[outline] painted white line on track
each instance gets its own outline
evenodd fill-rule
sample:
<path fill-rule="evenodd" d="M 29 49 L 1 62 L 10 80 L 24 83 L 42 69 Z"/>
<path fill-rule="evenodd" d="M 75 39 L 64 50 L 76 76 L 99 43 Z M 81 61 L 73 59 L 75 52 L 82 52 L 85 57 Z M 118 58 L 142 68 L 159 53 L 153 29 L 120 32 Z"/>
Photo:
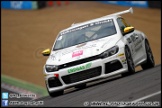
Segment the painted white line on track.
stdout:
<path fill-rule="evenodd" d="M 152 94 L 145 96 L 141 98 L 137 99 L 131 102 L 136 102 L 149 98 L 162 93 L 160 92 L 162 91 L 157 91 L 159 92 L 156 92 Z"/>
<path fill-rule="evenodd" d="M 148 98 L 152 97 L 156 95 L 161 94 L 161 91 L 159 91 L 154 93 L 153 93 L 146 96 L 140 98 L 133 101 L 131 102 L 134 103 L 135 103 Z M 124 107 L 128 105 L 126 105 L 119 105 L 119 107 Z"/>

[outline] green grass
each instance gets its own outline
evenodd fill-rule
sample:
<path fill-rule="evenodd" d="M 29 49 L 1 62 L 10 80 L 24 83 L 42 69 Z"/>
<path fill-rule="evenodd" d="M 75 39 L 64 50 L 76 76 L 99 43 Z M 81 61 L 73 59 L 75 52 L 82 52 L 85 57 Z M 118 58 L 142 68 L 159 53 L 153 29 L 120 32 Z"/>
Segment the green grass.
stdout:
<path fill-rule="evenodd" d="M 48 94 L 47 90 L 46 89 L 46 88 L 33 84 L 25 81 L 21 80 L 11 77 L 5 75 L 1 75 L 1 82 L 3 82 L 7 84 L 8 84 L 21 88 L 28 90 L 35 93 L 39 94 L 43 96 L 47 96 Z"/>

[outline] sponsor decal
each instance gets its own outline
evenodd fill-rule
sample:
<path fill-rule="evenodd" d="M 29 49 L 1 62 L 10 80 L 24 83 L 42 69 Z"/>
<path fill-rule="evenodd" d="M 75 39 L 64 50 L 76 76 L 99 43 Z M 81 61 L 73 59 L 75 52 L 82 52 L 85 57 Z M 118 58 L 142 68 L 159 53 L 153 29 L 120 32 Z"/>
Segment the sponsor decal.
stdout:
<path fill-rule="evenodd" d="M 126 64 L 126 59 L 124 55 L 124 53 L 119 54 L 117 55 L 119 56 L 122 63 L 125 64 Z"/>
<path fill-rule="evenodd" d="M 77 45 L 75 49 L 68 50 L 64 50 L 62 53 L 62 55 L 65 55 L 74 51 L 75 50 L 81 50 L 89 48 L 96 47 L 98 45 L 94 44 L 90 45 L 86 45 L 82 44 L 84 45 L 78 46 Z"/>
<path fill-rule="evenodd" d="M 126 59 L 123 59 L 122 62 L 124 64 L 126 64 Z"/>
<path fill-rule="evenodd" d="M 73 73 L 84 70 L 89 69 L 91 67 L 92 63 L 87 63 L 87 64 L 80 66 L 68 69 L 68 73 Z"/>
<path fill-rule="evenodd" d="M 110 23 L 114 20 L 110 19 L 106 19 L 108 20 L 104 20 L 95 22 L 81 26 L 68 30 L 64 31 L 63 31 L 59 34 L 62 35 L 72 32 L 80 30 L 93 26 L 101 24 L 107 23 L 111 22 Z"/>
<path fill-rule="evenodd" d="M 77 56 L 83 55 L 83 50 L 79 50 L 81 51 L 73 52 L 72 57 L 76 57 Z"/>
<path fill-rule="evenodd" d="M 136 40 L 135 47 L 141 43 L 143 41 L 139 40 L 137 42 Z"/>
<path fill-rule="evenodd" d="M 131 43 L 132 42 L 130 38 L 127 38 L 128 43 Z"/>
<path fill-rule="evenodd" d="M 96 47 L 96 44 L 94 44 L 87 46 L 83 46 L 82 49 L 93 48 L 91 47 Z"/>
<path fill-rule="evenodd" d="M 118 54 L 118 56 L 124 56 L 124 53 L 120 53 L 122 54 Z"/>

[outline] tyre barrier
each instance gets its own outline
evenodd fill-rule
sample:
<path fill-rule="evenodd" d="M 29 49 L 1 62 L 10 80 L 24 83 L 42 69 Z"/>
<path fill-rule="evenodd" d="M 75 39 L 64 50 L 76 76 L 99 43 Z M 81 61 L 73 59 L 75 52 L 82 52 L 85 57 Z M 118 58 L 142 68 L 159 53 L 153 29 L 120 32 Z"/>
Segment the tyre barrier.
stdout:
<path fill-rule="evenodd" d="M 69 4 L 69 1 L 1 1 L 1 8 L 8 9 L 23 10 L 29 10 L 40 9 L 45 7 L 54 6 L 55 5 L 60 6 L 64 4 L 67 5 Z"/>
<path fill-rule="evenodd" d="M 69 3 L 69 1 L 65 0 L 67 1 L 1 1 L 1 8 L 9 9 L 26 10 L 41 9 L 41 8 L 54 6 L 57 5 L 55 6 L 68 5 Z M 111 4 L 125 6 L 134 7 L 149 8 L 157 8 L 161 9 L 161 1 L 96 1 L 99 2 L 107 4 Z"/>

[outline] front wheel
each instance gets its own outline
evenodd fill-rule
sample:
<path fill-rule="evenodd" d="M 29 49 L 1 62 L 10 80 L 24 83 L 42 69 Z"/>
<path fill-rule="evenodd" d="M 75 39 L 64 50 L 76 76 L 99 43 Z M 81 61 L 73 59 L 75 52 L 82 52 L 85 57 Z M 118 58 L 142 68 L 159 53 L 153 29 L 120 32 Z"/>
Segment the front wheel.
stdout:
<path fill-rule="evenodd" d="M 128 70 L 128 72 L 122 74 L 122 76 L 127 76 L 131 74 L 135 73 L 135 69 L 133 60 L 131 54 L 131 53 L 128 47 L 126 45 L 125 50 L 125 54 L 127 62 Z"/>
<path fill-rule="evenodd" d="M 145 43 L 145 47 L 147 56 L 147 60 L 146 63 L 142 64 L 141 66 L 143 70 L 151 68 L 155 66 L 154 58 L 152 52 L 152 51 L 149 45 L 149 43 L 146 39 Z"/>

